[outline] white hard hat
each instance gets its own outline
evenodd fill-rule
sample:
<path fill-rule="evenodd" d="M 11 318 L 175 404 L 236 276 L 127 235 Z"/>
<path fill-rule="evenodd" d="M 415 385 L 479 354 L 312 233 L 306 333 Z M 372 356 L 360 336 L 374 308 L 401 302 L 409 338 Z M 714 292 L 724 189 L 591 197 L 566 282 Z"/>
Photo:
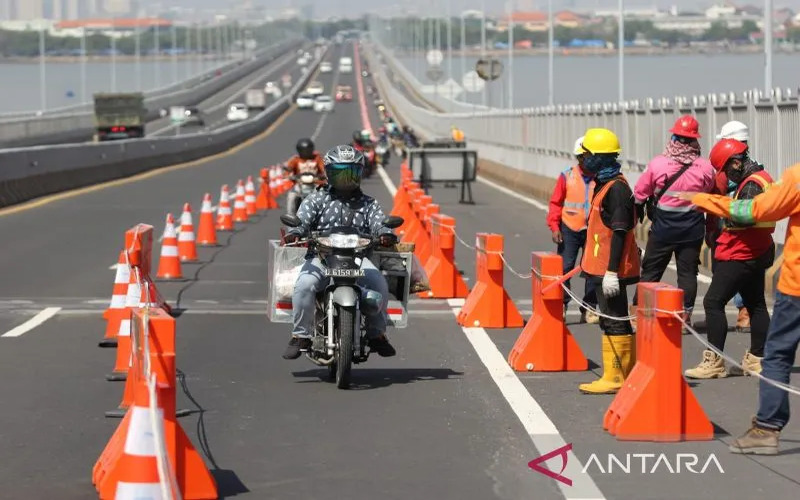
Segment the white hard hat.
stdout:
<path fill-rule="evenodd" d="M 574 147 L 574 152 L 573 150 L 574 155 L 581 155 L 585 153 L 585 151 L 582 144 L 584 139 L 584 136 L 580 136 L 575 142 Z"/>
<path fill-rule="evenodd" d="M 740 141 L 749 141 L 749 130 L 746 124 L 739 121 L 730 121 L 721 126 L 720 132 L 717 136 L 717 140 L 726 139 L 734 139 Z"/>

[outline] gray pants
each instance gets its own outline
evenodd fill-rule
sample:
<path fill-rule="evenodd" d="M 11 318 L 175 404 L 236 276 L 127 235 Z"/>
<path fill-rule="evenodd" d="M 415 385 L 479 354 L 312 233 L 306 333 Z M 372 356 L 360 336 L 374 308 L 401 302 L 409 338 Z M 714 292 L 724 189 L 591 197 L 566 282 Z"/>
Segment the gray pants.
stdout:
<path fill-rule="evenodd" d="M 318 256 L 306 261 L 302 268 L 294 287 L 293 298 L 293 336 L 303 338 L 309 338 L 313 336 L 315 327 L 315 320 L 316 294 L 324 290 L 329 282 L 323 275 L 323 268 Z M 385 277 L 368 259 L 364 259 L 361 267 L 365 270 L 365 276 L 357 281 L 364 290 L 370 290 L 380 293 L 383 298 L 380 311 L 375 314 L 365 315 L 367 337 L 374 337 L 384 333 L 387 326 L 386 312 L 389 294 L 388 287 Z"/>
<path fill-rule="evenodd" d="M 286 213 L 289 215 L 296 215 L 296 212 L 299 206 L 302 201 L 300 198 L 300 194 L 295 191 L 295 189 L 291 189 L 287 195 L 287 202 Z"/>

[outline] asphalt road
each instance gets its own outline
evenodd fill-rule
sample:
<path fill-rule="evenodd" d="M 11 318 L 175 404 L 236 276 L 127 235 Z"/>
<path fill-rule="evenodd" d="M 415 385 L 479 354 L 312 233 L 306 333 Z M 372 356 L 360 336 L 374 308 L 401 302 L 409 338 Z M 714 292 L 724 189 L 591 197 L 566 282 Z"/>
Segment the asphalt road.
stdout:
<path fill-rule="evenodd" d="M 554 480 L 530 470 L 526 463 L 551 449 L 536 449 L 546 438 L 573 443 L 575 454 L 583 464 L 593 452 L 605 460 L 608 453 L 679 453 L 715 454 L 725 472 L 642 474 L 635 466 L 629 475 L 589 473 L 605 499 L 794 498 L 797 491 L 800 426 L 792 422 L 784 433 L 786 455 L 753 459 L 728 454 L 725 442 L 745 428 L 756 402 L 756 385 L 749 377 L 703 382 L 692 389 L 721 432 L 713 442 L 684 444 L 620 443 L 603 432 L 599 423 L 612 397 L 579 395 L 576 384 L 594 378 L 590 373 L 521 374 L 502 378 L 487 360 L 506 355 L 520 330 L 491 330 L 482 345 L 479 334 L 456 326 L 451 306 L 442 301 L 412 304 L 411 327 L 389 333 L 399 355 L 390 359 L 373 358 L 354 369 L 354 390 L 341 391 L 322 379 L 324 372 L 302 359 L 289 362 L 279 358 L 290 334 L 286 325 L 270 324 L 266 318 L 266 241 L 279 233 L 278 211 L 272 211 L 222 239 L 223 247 L 200 250 L 201 264 L 183 265 L 186 282 L 158 284 L 169 301 L 186 311 L 178 319 L 178 368 L 184 373 L 187 390 L 203 410 L 180 420 L 196 447 L 205 442 L 205 457 L 219 482 L 221 496 L 260 499 L 352 498 L 529 499 L 587 498 L 584 488 L 564 492 Z M 312 111 L 293 110 L 264 135 L 222 155 L 184 167 L 74 195 L 60 196 L 33 208 L 0 211 L 0 231 L 8 235 L 0 265 L 6 277 L 0 284 L 0 336 L 49 306 L 62 308 L 53 318 L 16 338 L 0 338 L 0 449 L 2 498 L 37 498 L 82 499 L 94 497 L 90 469 L 119 421 L 103 419 L 103 412 L 117 406 L 123 387 L 102 378 L 112 368 L 114 352 L 95 347 L 105 328 L 99 314 L 107 304 L 124 230 L 138 222 L 152 223 L 160 234 L 166 211 L 175 213 L 186 200 L 197 209 L 205 191 L 216 195 L 222 183 L 231 184 L 291 155 L 297 138 L 315 134 L 318 150 L 349 141 L 352 131 L 364 127 L 358 102 L 337 104 L 333 114 L 320 116 Z M 458 234 L 468 243 L 479 230 L 505 234 L 508 263 L 525 270 L 531 251 L 551 249 L 542 210 L 480 182 L 473 186 L 476 205 L 459 205 L 457 189 L 434 188 L 431 192 L 444 213 L 456 217 Z M 363 187 L 389 209 L 392 200 L 386 185 L 399 183 L 398 163 L 394 159 L 387 169 L 388 182 L 374 176 Z M 498 388 L 521 382 L 515 405 L 530 398 L 544 409 L 544 414 L 529 405 L 522 419 L 544 427 L 530 435 L 506 398 L 511 394 Z M 599 360 L 599 329 L 588 325 L 571 325 L 574 334 L 591 360 Z M 526 316 L 530 307 L 530 282 L 506 273 L 506 287 Z M 456 258 L 470 283 L 474 280 L 474 254 L 460 245 Z M 701 349 L 693 339 L 684 336 L 685 364 L 698 362 Z M 336 80 L 357 89 L 353 75 L 333 74 L 319 76 L 328 90 Z M 731 333 L 728 350 L 740 356 L 748 339 Z M 179 392 L 178 407 L 195 408 L 187 396 Z M 547 422 L 554 423 L 560 435 L 543 436 Z M 578 473 L 571 461 L 565 473 Z M 572 475 L 578 486 L 589 483 Z M 371 105 L 368 118 L 378 120 Z"/>

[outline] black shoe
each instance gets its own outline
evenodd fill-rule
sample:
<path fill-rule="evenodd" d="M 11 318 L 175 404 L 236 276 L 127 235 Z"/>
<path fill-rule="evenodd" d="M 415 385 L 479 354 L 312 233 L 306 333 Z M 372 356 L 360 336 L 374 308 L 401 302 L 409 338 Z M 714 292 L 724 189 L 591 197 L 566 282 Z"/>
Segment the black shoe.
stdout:
<path fill-rule="evenodd" d="M 381 336 L 369 339 L 368 344 L 371 350 L 377 352 L 379 356 L 384 357 L 391 357 L 396 355 L 396 352 L 392 345 L 389 342 L 385 335 L 381 335 Z"/>
<path fill-rule="evenodd" d="M 312 344 L 311 340 L 306 338 L 302 338 L 292 337 L 285 351 L 282 355 L 283 359 L 291 360 L 299 358 L 301 354 L 301 350 L 311 348 Z"/>

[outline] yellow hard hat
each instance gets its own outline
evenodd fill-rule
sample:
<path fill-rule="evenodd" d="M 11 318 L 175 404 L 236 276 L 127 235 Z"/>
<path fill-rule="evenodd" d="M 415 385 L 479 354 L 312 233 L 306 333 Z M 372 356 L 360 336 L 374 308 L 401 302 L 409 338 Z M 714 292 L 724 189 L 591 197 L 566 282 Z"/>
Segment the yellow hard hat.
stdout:
<path fill-rule="evenodd" d="M 583 144 L 584 136 L 581 136 L 575 141 L 573 154 L 576 156 L 584 154 L 585 152 L 583 148 Z"/>
<path fill-rule="evenodd" d="M 621 150 L 619 140 L 613 132 L 607 129 L 601 128 L 594 128 L 586 130 L 582 145 L 588 151 L 593 154 L 610 153 L 619 153 Z"/>

